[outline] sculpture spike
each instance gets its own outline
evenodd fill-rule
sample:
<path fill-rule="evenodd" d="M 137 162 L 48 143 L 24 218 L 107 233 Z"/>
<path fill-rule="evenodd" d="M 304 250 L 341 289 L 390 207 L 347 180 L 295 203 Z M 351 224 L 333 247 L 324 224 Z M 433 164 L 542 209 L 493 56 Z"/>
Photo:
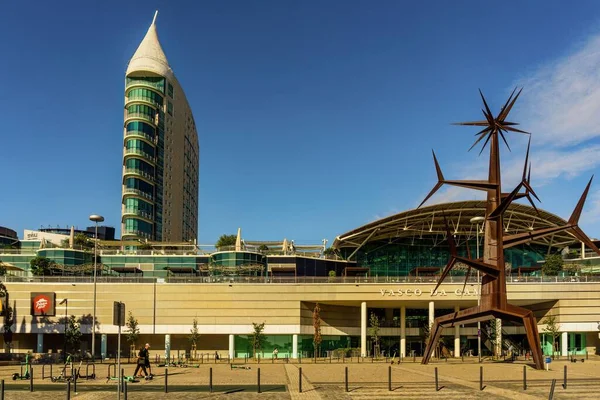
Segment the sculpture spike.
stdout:
<path fill-rule="evenodd" d="M 568 225 L 577 226 L 579 221 L 580 216 L 588 194 L 591 184 L 593 180 L 594 176 L 592 175 L 587 185 L 576 206 L 571 216 L 568 221 Z"/>

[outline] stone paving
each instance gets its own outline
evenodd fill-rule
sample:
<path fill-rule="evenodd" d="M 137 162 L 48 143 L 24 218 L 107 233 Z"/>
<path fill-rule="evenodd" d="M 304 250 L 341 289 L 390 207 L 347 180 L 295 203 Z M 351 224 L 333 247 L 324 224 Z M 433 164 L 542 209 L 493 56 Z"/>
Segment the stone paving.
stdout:
<path fill-rule="evenodd" d="M 410 361 L 397 365 L 392 365 L 392 391 L 388 390 L 388 364 L 376 363 L 316 364 L 312 363 L 292 364 L 238 364 L 241 368 L 232 369 L 228 364 L 202 365 L 198 368 L 169 368 L 168 383 L 173 392 L 164 394 L 164 368 L 154 368 L 155 380 L 129 384 L 128 399 L 233 399 L 350 400 L 436 398 L 453 399 L 515 399 L 523 400 L 548 398 L 552 379 L 556 379 L 554 399 L 600 399 L 597 388 L 600 381 L 600 357 L 591 357 L 584 363 L 572 363 L 562 360 L 551 363 L 549 371 L 538 371 L 523 363 L 462 362 L 458 360 L 437 361 L 425 366 Z M 12 374 L 19 371 L 19 367 L 0 367 L 0 379 L 4 379 L 7 390 L 5 399 L 31 399 L 66 398 L 65 383 L 51 383 L 48 379 L 41 381 L 41 367 L 36 365 L 34 369 L 34 393 L 28 392 L 28 381 L 11 381 Z M 71 395 L 72 399 L 97 400 L 117 397 L 115 381 L 106 381 L 106 365 L 97 369 L 98 379 L 78 382 L 78 392 Z M 213 384 L 216 393 L 208 393 L 209 369 L 213 368 Z M 264 392 L 259 394 L 256 386 L 258 366 L 261 370 L 261 386 Z M 479 390 L 480 365 L 484 368 L 484 391 Z M 349 374 L 349 392 L 344 391 L 344 373 L 347 366 Z M 565 364 L 568 369 L 568 384 L 566 390 L 562 385 Z M 523 390 L 523 366 L 527 369 L 527 390 Z M 298 392 L 299 367 L 301 367 L 303 392 Z M 440 391 L 435 388 L 434 371 L 437 366 Z M 125 366 L 126 374 L 132 374 L 134 366 Z M 58 375 L 57 368 L 53 368 L 54 375 Z"/>

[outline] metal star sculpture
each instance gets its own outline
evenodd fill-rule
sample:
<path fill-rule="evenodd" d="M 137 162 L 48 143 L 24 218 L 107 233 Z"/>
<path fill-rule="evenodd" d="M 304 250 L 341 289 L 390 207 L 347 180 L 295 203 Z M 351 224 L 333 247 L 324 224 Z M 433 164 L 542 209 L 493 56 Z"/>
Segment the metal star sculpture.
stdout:
<path fill-rule="evenodd" d="M 482 110 L 485 120 L 459 123 L 455 125 L 477 126 L 483 127 L 470 150 L 485 138 L 480 154 L 489 145 L 490 150 L 488 180 L 445 180 L 434 152 L 433 156 L 438 182 L 419 206 L 420 208 L 443 184 L 483 191 L 487 193 L 483 257 L 473 260 L 467 251 L 467 257 L 459 256 L 453 237 L 447 227 L 450 253 L 450 258 L 442 273 L 437 285 L 436 290 L 453 268 L 458 261 L 468 266 L 465 285 L 474 268 L 482 273 L 480 305 L 436 318 L 430 330 L 431 334 L 422 361 L 423 365 L 428 363 L 444 328 L 459 324 L 466 324 L 496 318 L 523 323 L 536 368 L 543 369 L 542 353 L 535 316 L 531 310 L 508 304 L 506 289 L 504 249 L 562 231 L 567 231 L 590 248 L 600 255 L 600 251 L 579 227 L 578 223 L 593 177 L 589 181 L 566 225 L 546 228 L 505 236 L 503 226 L 503 215 L 511 203 L 517 199 L 526 198 L 538 213 L 532 198 L 539 199 L 530 184 L 531 167 L 528 163 L 529 157 L 530 141 L 528 144 L 521 182 L 509 193 L 502 193 L 499 142 L 500 137 L 510 150 L 504 134 L 508 132 L 530 134 L 514 127 L 519 123 L 505 121 L 523 89 L 515 94 L 516 88 L 510 96 L 496 117 L 492 114 L 485 98 L 480 91 L 485 109 Z"/>

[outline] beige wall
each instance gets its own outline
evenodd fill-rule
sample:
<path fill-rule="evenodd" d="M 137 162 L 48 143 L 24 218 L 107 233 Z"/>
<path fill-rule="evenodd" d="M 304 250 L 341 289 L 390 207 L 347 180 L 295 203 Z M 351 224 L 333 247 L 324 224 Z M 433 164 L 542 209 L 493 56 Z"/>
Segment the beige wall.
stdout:
<path fill-rule="evenodd" d="M 429 302 L 433 300 L 436 308 L 453 308 L 455 304 L 465 308 L 476 305 L 477 297 L 474 292 L 462 297 L 454 293 L 463 286 L 459 284 L 443 285 L 438 293 L 432 296 L 433 284 L 271 284 L 201 284 L 103 283 L 97 285 L 97 316 L 99 333 L 116 333 L 117 329 L 112 323 L 112 307 L 115 300 L 123 301 L 139 322 L 144 341 L 150 341 L 160 348 L 164 348 L 164 333 L 172 334 L 172 345 L 181 348 L 189 346 L 186 342 L 194 317 L 198 320 L 200 332 L 208 342 L 203 350 L 226 349 L 229 334 L 250 334 L 252 322 L 265 322 L 265 334 L 312 334 L 312 312 L 315 302 L 320 302 L 323 334 L 341 334 L 358 335 L 360 331 L 360 302 L 366 300 L 368 307 L 400 308 L 403 304 L 408 308 L 427 308 Z M 558 316 L 563 330 L 571 332 L 590 332 L 588 340 L 594 343 L 598 340 L 597 321 L 600 321 L 600 283 L 539 284 L 508 284 L 509 299 L 512 303 L 532 308 L 539 320 L 549 312 Z M 56 316 L 32 321 L 30 314 L 30 291 L 56 292 L 56 303 L 68 297 L 68 313 L 80 317 L 85 316 L 92 317 L 93 285 L 86 283 L 6 283 L 11 305 L 16 305 L 16 333 L 62 333 L 63 327 L 59 322 L 65 312 L 64 306 L 56 306 Z M 17 335 L 15 339 L 35 347 L 35 339 Z M 81 331 L 90 332 L 90 325 L 84 325 Z M 416 288 L 420 290 L 421 295 L 415 295 Z"/>

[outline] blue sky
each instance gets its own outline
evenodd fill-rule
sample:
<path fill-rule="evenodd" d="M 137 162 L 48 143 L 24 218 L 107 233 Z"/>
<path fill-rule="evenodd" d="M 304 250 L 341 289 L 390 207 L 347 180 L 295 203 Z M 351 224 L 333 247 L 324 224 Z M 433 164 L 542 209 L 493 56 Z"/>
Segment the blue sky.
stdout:
<path fill-rule="evenodd" d="M 0 73 L 4 77 L 0 99 L 0 167 L 3 171 L 0 224 L 19 231 L 48 225 L 87 227 L 89 213 L 100 213 L 120 231 L 120 214 L 124 73 L 128 61 L 147 30 L 155 9 L 159 10 L 157 24 L 161 43 L 194 111 L 200 139 L 200 243 L 213 244 L 222 233 L 233 233 L 241 226 L 245 240 L 294 240 L 298 243 L 317 243 L 384 216 L 415 207 L 436 181 L 430 150 L 434 147 L 447 178 L 485 178 L 485 157 L 469 152 L 475 129 L 451 126 L 450 122 L 481 119 L 478 87 L 484 91 L 495 113 L 516 84 L 526 86 L 511 116 L 532 133 L 533 184 L 542 200 L 541 208 L 567 218 L 590 176 L 598 172 L 600 161 L 600 3 L 592 1 L 564 2 L 484 2 L 332 1 L 145 1 L 101 1 L 5 2 L 0 6 Z M 527 139 L 510 134 L 512 154 L 503 149 L 506 189 L 517 183 Z M 600 182 L 595 182 L 585 210 L 583 227 L 590 236 L 600 237 Z M 450 189 L 441 191 L 431 202 L 477 198 L 475 193 Z"/>

